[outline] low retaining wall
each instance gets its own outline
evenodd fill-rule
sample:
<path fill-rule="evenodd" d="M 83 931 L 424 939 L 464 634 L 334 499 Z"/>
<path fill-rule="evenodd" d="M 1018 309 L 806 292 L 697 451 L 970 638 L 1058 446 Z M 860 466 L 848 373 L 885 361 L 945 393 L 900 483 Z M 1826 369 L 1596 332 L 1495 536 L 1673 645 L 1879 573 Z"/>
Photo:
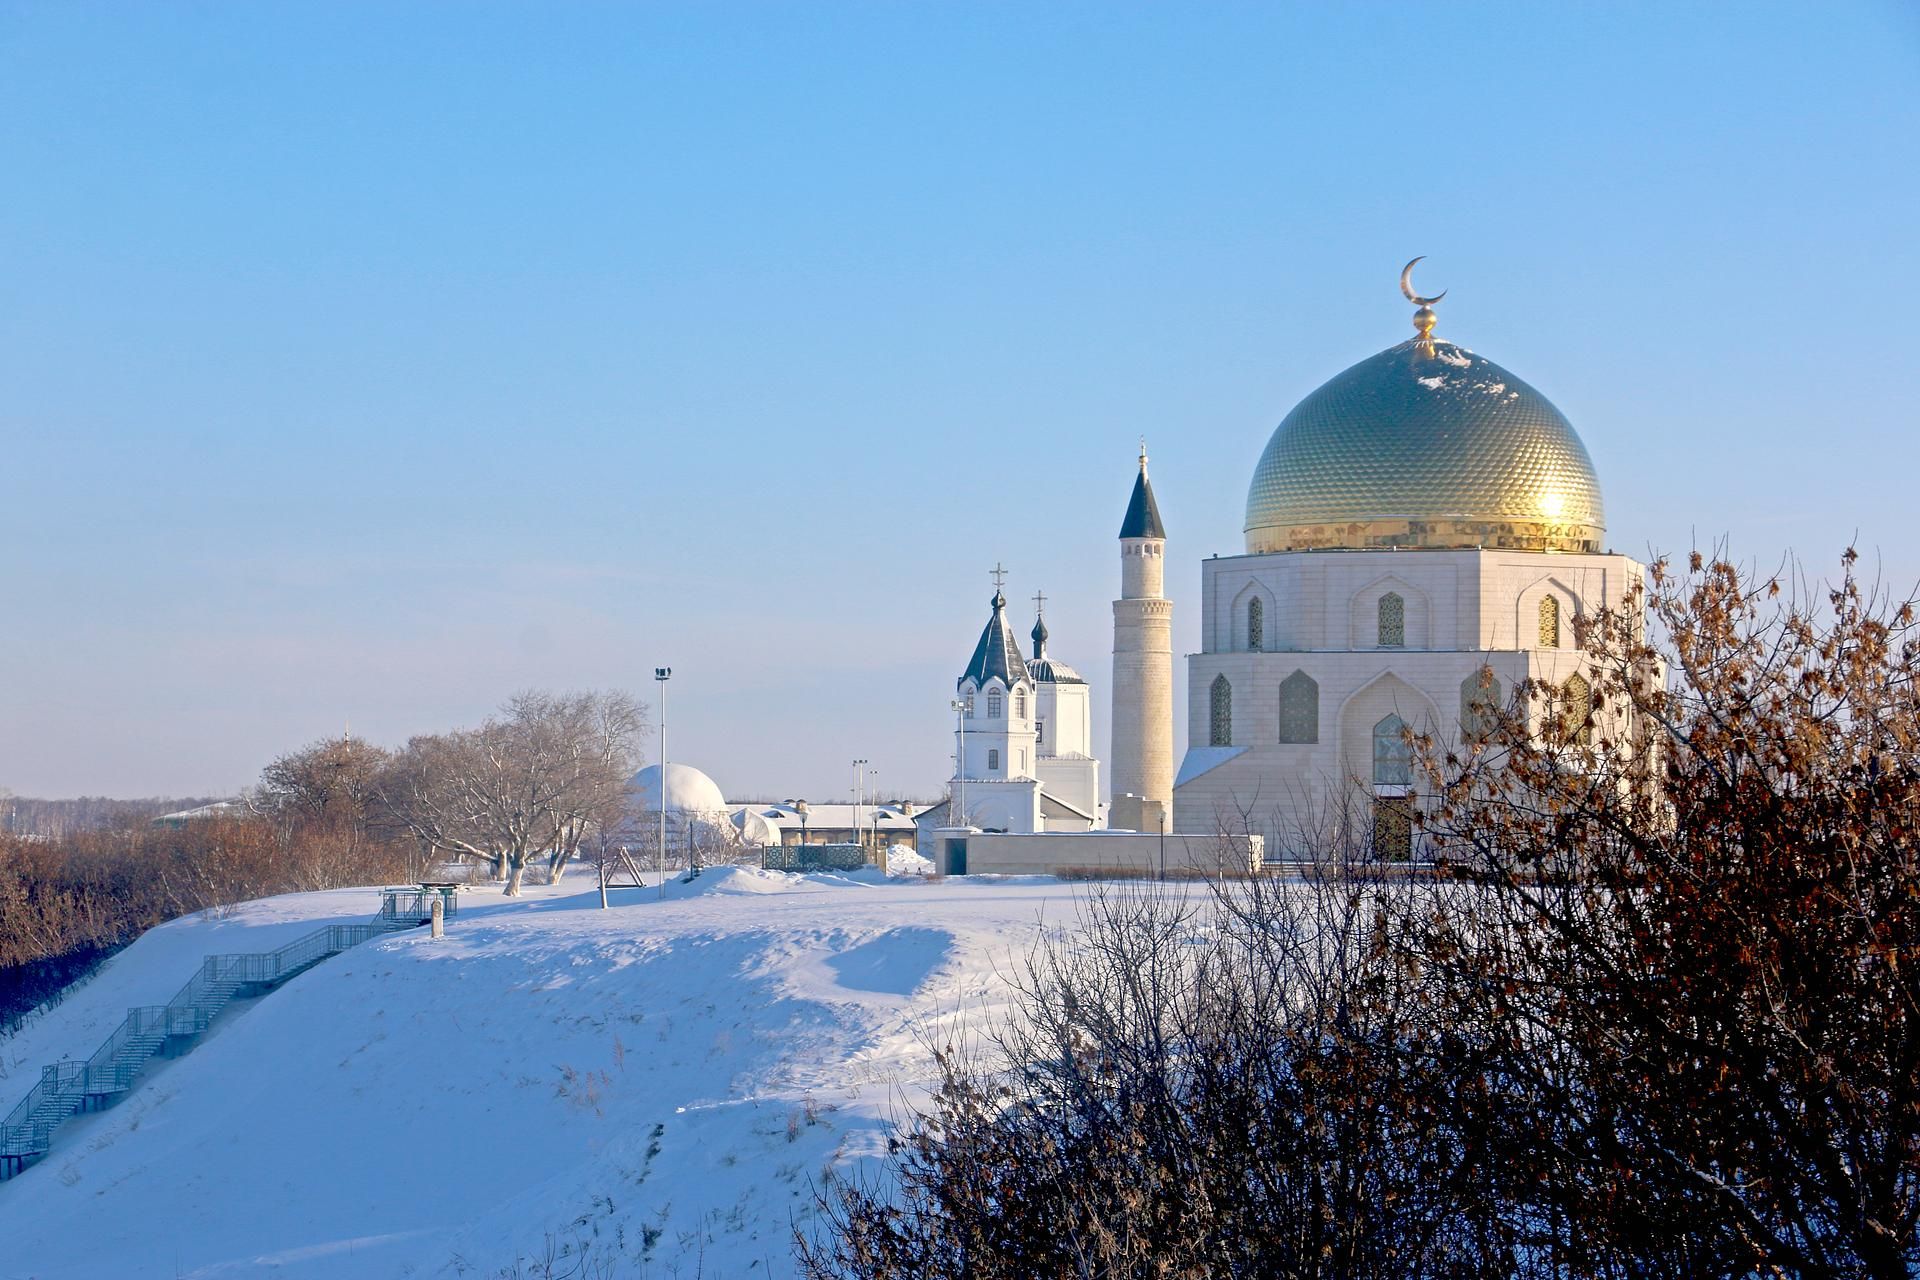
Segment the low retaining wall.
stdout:
<path fill-rule="evenodd" d="M 943 828 L 930 831 L 921 852 L 934 863 L 934 874 L 1035 874 L 1090 877 L 1225 874 L 1245 874 L 1260 870 L 1264 843 L 1259 835 L 1222 836 L 1101 831 L 1022 834 L 982 832 L 958 828 Z"/>

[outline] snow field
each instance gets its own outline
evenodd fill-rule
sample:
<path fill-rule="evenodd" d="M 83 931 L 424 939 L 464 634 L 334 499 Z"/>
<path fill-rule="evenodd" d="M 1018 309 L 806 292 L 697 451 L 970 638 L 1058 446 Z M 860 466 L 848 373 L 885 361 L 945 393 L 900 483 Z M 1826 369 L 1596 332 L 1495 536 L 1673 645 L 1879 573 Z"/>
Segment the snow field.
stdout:
<path fill-rule="evenodd" d="M 377 940 L 330 960 L 223 1020 L 197 1049 L 150 1072 L 125 1103 L 60 1128 L 50 1158 L 0 1187 L 0 1276 L 13 1278 L 444 1277 L 536 1274 L 544 1261 L 588 1257 L 618 1276 L 791 1276 L 790 1231 L 811 1218 L 811 1185 L 826 1166 L 878 1156 L 891 1119 L 930 1082 L 925 1036 L 946 1037 L 1003 1007 L 1000 977 L 1047 927 L 1071 922 L 1078 888 L 1050 882 L 782 873 L 730 868 L 656 890 L 617 889 L 607 912 L 590 884 L 534 890 L 517 902 L 474 891 L 440 942 L 419 931 Z M 267 950 L 321 923 L 370 916 L 378 897 L 356 889 L 262 900 L 220 918 L 192 917 L 153 930 L 52 1011 L 0 1045 L 0 1108 L 26 1092 L 43 1061 L 90 1052 L 133 1004 L 164 1002 L 208 952 Z"/>

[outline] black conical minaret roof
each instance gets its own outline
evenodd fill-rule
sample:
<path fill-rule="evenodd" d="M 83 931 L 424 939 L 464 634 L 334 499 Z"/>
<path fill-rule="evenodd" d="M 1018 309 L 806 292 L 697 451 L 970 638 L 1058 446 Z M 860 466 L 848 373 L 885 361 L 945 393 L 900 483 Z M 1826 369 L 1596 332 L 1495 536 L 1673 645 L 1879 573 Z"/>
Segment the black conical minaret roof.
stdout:
<path fill-rule="evenodd" d="M 1165 539 L 1166 535 L 1147 473 L 1147 457 L 1143 446 L 1139 461 L 1139 470 L 1119 536 L 1121 539 L 1144 538 Z"/>

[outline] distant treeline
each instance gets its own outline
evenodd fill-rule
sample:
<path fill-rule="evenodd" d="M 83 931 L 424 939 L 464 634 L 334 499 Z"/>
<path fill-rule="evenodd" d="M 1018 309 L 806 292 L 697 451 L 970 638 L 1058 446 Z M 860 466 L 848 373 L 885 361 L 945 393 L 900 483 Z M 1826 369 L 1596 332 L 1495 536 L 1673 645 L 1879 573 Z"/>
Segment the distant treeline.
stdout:
<path fill-rule="evenodd" d="M 0 790 L 0 833 L 60 838 L 76 832 L 111 830 L 149 822 L 154 816 L 206 806 L 222 797 L 155 797 L 132 799 L 86 796 L 69 799 L 45 799 L 13 796 Z"/>
<path fill-rule="evenodd" d="M 478 727 L 415 737 L 395 752 L 352 738 L 321 740 L 270 761 L 255 786 L 222 814 L 157 827 L 153 818 L 210 804 L 213 797 L 41 800 L 0 795 L 0 1032 L 152 925 L 177 916 L 282 893 L 418 879 L 451 861 L 485 871 L 516 893 L 529 869 L 557 880 L 574 858 L 595 865 L 626 843 L 641 844 L 626 783 L 637 764 L 646 708 L 625 693 L 524 691 Z"/>
<path fill-rule="evenodd" d="M 110 829 L 77 830 L 58 836 L 0 834 L 0 1032 L 150 927 L 171 918 L 272 894 L 416 877 L 421 868 L 418 842 L 379 840 L 340 823 L 281 821 L 272 814 L 251 814 L 160 828 L 146 821 Z"/>

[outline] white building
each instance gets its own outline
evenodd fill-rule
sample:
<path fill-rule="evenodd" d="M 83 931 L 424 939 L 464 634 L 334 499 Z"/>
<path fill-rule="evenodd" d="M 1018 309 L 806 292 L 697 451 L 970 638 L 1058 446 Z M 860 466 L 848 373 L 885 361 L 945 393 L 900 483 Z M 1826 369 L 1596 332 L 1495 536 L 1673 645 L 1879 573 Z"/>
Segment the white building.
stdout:
<path fill-rule="evenodd" d="M 914 805 L 898 803 L 851 804 L 845 803 L 817 804 L 801 800 L 734 806 L 731 819 L 744 845 L 861 844 L 874 857 L 896 843 L 911 843 L 915 836 Z"/>
<path fill-rule="evenodd" d="M 993 832 L 1087 831 L 1101 825 L 1098 760 L 1091 753 L 1090 687 L 1072 668 L 1045 654 L 1047 635 L 1043 620 L 1035 624 L 1036 658 L 1027 662 L 1007 622 L 1005 594 L 996 588 L 989 617 L 970 660 L 956 683 L 955 774 L 949 783 L 949 800 L 914 816 L 921 831 L 954 824 Z"/>
<path fill-rule="evenodd" d="M 1247 502 L 1245 555 L 1205 560 L 1201 568 L 1202 649 L 1188 658 L 1188 749 L 1174 787 L 1174 827 L 1184 832 L 1247 828 L 1264 834 L 1271 859 L 1345 835 L 1373 841 L 1382 856 L 1409 855 L 1408 815 L 1421 804 L 1404 729 L 1456 743 L 1475 730 L 1477 703 L 1506 703 L 1523 679 L 1550 682 L 1576 713 L 1590 703 L 1573 636 L 1575 620 L 1620 601 L 1645 573 L 1635 560 L 1603 550 L 1604 512 L 1597 477 L 1574 428 L 1542 394 L 1489 360 L 1432 336 L 1431 300 L 1416 299 L 1418 337 L 1354 365 L 1306 397 L 1276 429 L 1253 475 Z"/>
<path fill-rule="evenodd" d="M 1043 616 L 1038 616 L 1031 632 L 1034 656 L 1025 664 L 1035 690 L 1035 769 L 1044 797 L 1052 797 L 1073 814 L 1093 817 L 1093 827 L 1102 811 L 1099 761 L 1092 752 L 1091 687 L 1075 669 L 1047 654 L 1048 633 Z"/>

